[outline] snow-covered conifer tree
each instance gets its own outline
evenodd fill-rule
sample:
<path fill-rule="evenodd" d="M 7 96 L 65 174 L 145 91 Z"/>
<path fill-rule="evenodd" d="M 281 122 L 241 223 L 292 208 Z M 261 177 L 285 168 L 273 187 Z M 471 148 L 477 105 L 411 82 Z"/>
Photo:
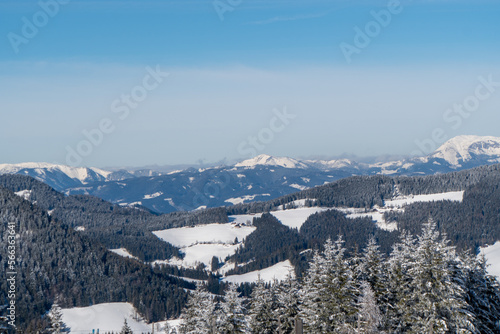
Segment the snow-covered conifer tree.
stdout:
<path fill-rule="evenodd" d="M 449 246 L 447 239 L 439 237 L 435 224 L 432 220 L 424 225 L 422 235 L 418 237 L 418 243 L 414 255 L 413 264 L 408 270 L 408 274 L 412 279 L 410 283 L 412 291 L 407 302 L 407 307 L 405 318 L 411 320 L 411 324 L 407 333 L 471 333 L 475 331 L 472 321 L 473 320 L 464 297 L 464 291 L 454 278 L 452 269 L 456 256 L 454 247 Z"/>
<path fill-rule="evenodd" d="M 213 325 L 215 321 L 215 301 L 202 284 L 198 284 L 196 290 L 192 292 L 187 302 L 186 307 L 181 317 L 182 321 L 179 330 L 181 334 L 211 333 Z"/>
<path fill-rule="evenodd" d="M 387 282 L 387 278 L 383 269 L 384 259 L 379 249 L 379 247 L 374 237 L 371 236 L 360 260 L 360 264 L 357 269 L 359 271 L 356 276 L 361 281 L 367 282 L 370 286 L 375 296 L 378 303 L 386 302 L 388 291 Z"/>
<path fill-rule="evenodd" d="M 378 305 L 376 299 L 375 295 L 369 283 L 363 282 L 361 285 L 362 290 L 362 294 L 358 303 L 358 318 L 357 333 L 369 334 L 373 334 L 380 333 L 378 328 L 382 323 L 382 314 Z"/>
<path fill-rule="evenodd" d="M 128 324 L 126 319 L 124 319 L 124 323 L 120 332 L 120 334 L 133 334 L 133 332 L 129 325 Z"/>
<path fill-rule="evenodd" d="M 245 309 L 243 305 L 243 298 L 240 299 L 236 284 L 229 284 L 229 286 L 225 293 L 224 300 L 220 305 L 220 315 L 218 323 L 218 329 L 217 333 L 226 334 L 246 333 L 248 327 L 245 314 Z"/>
<path fill-rule="evenodd" d="M 299 314 L 300 299 L 299 301 L 300 291 L 300 286 L 298 281 L 291 275 L 293 274 L 289 272 L 285 280 L 279 283 L 274 284 L 273 287 L 276 297 L 277 304 L 276 302 L 275 316 L 278 320 L 278 333 L 280 330 L 282 334 L 293 333 L 295 318 Z"/>
<path fill-rule="evenodd" d="M 310 263 L 300 291 L 300 315 L 303 320 L 306 331 L 310 333 L 321 333 L 324 320 L 322 318 L 324 299 L 325 301 L 324 288 L 324 284 L 323 269 L 325 265 L 324 259 L 318 251 L 316 250 Z"/>
<path fill-rule="evenodd" d="M 62 334 L 64 331 L 66 327 L 62 320 L 62 311 L 60 307 L 57 302 L 54 302 L 49 312 L 48 311 L 48 316 L 50 320 L 50 324 L 49 333 L 54 334 Z"/>
<path fill-rule="evenodd" d="M 465 296 L 466 300 L 475 316 L 474 324 L 479 333 L 491 334 L 500 332 L 500 286 L 497 278 L 488 274 L 486 270 L 486 260 L 482 254 L 479 258 L 474 256 L 468 256 L 464 257 L 464 264 L 462 269 L 464 273 L 463 288 L 466 291 Z"/>
<path fill-rule="evenodd" d="M 266 288 L 265 284 L 266 283 L 259 278 L 257 284 L 252 292 L 249 312 L 250 316 L 250 332 L 257 334 L 271 334 L 276 332 L 277 326 L 277 320 L 273 311 L 277 307 L 274 295 L 274 290 Z"/>

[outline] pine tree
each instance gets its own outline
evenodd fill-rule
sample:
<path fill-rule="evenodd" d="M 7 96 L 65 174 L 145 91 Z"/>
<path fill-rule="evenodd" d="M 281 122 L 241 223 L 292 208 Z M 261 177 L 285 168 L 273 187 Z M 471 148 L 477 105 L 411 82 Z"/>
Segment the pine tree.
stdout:
<path fill-rule="evenodd" d="M 299 313 L 300 303 L 300 286 L 298 281 L 293 277 L 291 272 L 289 272 L 285 280 L 278 284 L 279 283 L 273 284 L 273 290 L 275 290 L 276 300 L 275 318 L 278 319 L 278 332 L 285 334 L 293 332 L 295 319 Z"/>
<path fill-rule="evenodd" d="M 126 319 L 124 319 L 124 323 L 120 332 L 120 334 L 133 334 L 133 332 L 131 328 L 129 326 Z"/>
<path fill-rule="evenodd" d="M 48 311 L 48 316 L 50 320 L 50 324 L 49 333 L 54 334 L 62 334 L 66 327 L 62 320 L 62 312 L 60 307 L 57 302 L 54 302 L 49 312 Z"/>
<path fill-rule="evenodd" d="M 409 308 L 411 308 L 409 297 L 413 292 L 411 285 L 412 278 L 409 274 L 409 270 L 413 265 L 416 246 L 416 241 L 414 237 L 408 233 L 403 231 L 401 235 L 401 241 L 393 246 L 393 250 L 388 261 L 389 272 L 388 275 L 388 287 L 389 291 L 385 316 L 386 324 L 382 327 L 391 332 L 405 332 L 411 325 L 413 320 L 410 315 Z"/>
<path fill-rule="evenodd" d="M 412 277 L 411 286 L 413 290 L 409 297 L 406 318 L 413 320 L 408 333 L 446 333 L 450 332 L 459 333 L 471 333 L 475 331 L 472 322 L 472 315 L 467 311 L 468 307 L 464 297 L 464 292 L 461 286 L 457 284 L 452 271 L 456 257 L 455 248 L 450 246 L 445 238 L 440 238 L 435 225 L 432 220 L 424 225 L 422 233 L 419 237 L 412 267 L 408 268 L 408 275 Z"/>
<path fill-rule="evenodd" d="M 357 268 L 358 272 L 356 276 L 359 281 L 367 282 L 370 286 L 379 304 L 386 304 L 388 296 L 387 278 L 385 274 L 385 270 L 383 269 L 384 259 L 379 249 L 379 247 L 374 237 L 371 236 L 360 260 L 360 264 Z"/>
<path fill-rule="evenodd" d="M 229 285 L 224 297 L 224 301 L 220 305 L 220 314 L 218 326 L 218 333 L 225 334 L 230 334 L 245 333 L 247 329 L 247 323 L 245 315 L 245 310 L 243 306 L 243 298 L 240 299 L 236 284 L 229 284 Z"/>
<path fill-rule="evenodd" d="M 303 320 L 305 329 L 308 333 L 312 333 L 314 334 L 323 332 L 323 324 L 325 321 L 322 317 L 323 309 L 323 305 L 325 298 L 323 280 L 324 282 L 323 271 L 325 264 L 326 266 L 324 259 L 317 250 L 316 250 L 310 263 L 300 291 L 300 315 Z"/>
<path fill-rule="evenodd" d="M 324 246 L 324 254 L 326 263 L 325 272 L 326 279 L 325 290 L 326 297 L 328 297 L 324 306 L 326 311 L 329 316 L 326 328 L 327 332 L 342 333 L 351 332 L 355 321 L 355 317 L 357 313 L 356 300 L 359 293 L 349 261 L 344 257 L 345 249 L 343 246 L 343 240 L 340 235 L 335 244 L 328 239 Z"/>
<path fill-rule="evenodd" d="M 483 254 L 479 258 L 471 256 L 464 256 L 463 272 L 464 272 L 463 288 L 466 292 L 465 297 L 467 302 L 470 307 L 470 311 L 475 315 L 474 324 L 476 328 L 480 333 L 489 334 L 498 333 L 500 329 L 498 321 L 500 318 L 500 286 L 498 280 L 494 277 L 488 274 L 486 270 L 487 265 Z"/>
<path fill-rule="evenodd" d="M 357 333 L 370 334 L 374 334 L 380 332 L 378 328 L 382 323 L 382 314 L 377 304 L 375 295 L 369 283 L 363 282 L 361 285 L 362 291 L 362 295 L 359 302 L 358 323 Z"/>
<path fill-rule="evenodd" d="M 251 333 L 260 334 L 271 334 L 276 332 L 277 326 L 277 320 L 272 310 L 276 309 L 276 302 L 274 294 L 274 289 L 267 289 L 264 281 L 259 278 L 257 284 L 251 294 L 250 311 L 249 310 L 250 317 L 250 321 L 249 325 Z"/>
<path fill-rule="evenodd" d="M 302 307 L 301 311 L 307 331 L 313 333 L 345 333 L 353 330 L 353 326 L 357 312 L 356 303 L 356 298 L 359 293 L 350 264 L 344 256 L 343 240 L 340 236 L 334 244 L 329 238 L 325 243 L 322 256 L 316 253 L 311 264 L 301 293 Z"/>
<path fill-rule="evenodd" d="M 198 284 L 196 289 L 190 296 L 186 305 L 186 308 L 181 316 L 182 322 L 179 331 L 183 334 L 211 333 L 215 315 L 215 302 L 213 298 L 202 284 Z"/>

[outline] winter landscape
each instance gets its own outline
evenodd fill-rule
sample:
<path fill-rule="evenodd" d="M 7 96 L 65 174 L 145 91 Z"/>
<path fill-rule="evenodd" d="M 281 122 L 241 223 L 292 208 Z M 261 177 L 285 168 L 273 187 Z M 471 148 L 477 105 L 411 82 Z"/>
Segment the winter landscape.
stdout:
<path fill-rule="evenodd" d="M 0 136 L 0 334 L 362 334 L 416 333 L 500 334 L 500 76 L 498 35 L 500 4 L 491 0 L 413 0 L 367 1 L 117 0 L 5 0 L 0 3 L 0 29 L 4 36 L 0 56 L 0 94 L 3 108 Z"/>

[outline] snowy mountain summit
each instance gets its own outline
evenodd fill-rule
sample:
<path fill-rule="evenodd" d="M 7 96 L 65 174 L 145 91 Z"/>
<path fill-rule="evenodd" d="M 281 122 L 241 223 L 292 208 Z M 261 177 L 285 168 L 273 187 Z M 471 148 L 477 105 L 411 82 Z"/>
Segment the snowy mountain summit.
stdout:
<path fill-rule="evenodd" d="M 264 166 L 274 166 L 288 168 L 307 168 L 307 165 L 295 159 L 286 157 L 274 157 L 266 154 L 262 154 L 252 158 L 235 164 L 235 167 L 241 167 L 252 168 L 259 165 Z"/>
<path fill-rule="evenodd" d="M 431 154 L 431 158 L 443 159 L 451 165 L 456 166 L 460 166 L 465 163 L 473 161 L 484 161 L 484 163 L 496 163 L 500 162 L 500 138 L 489 136 L 483 136 L 463 135 L 452 138 L 446 142 L 433 153 Z"/>
<path fill-rule="evenodd" d="M 44 163 L 26 162 L 28 163 L 10 164 L 0 164 L 0 174 L 22 174 L 34 177 L 43 181 L 51 175 L 60 179 L 62 174 L 66 178 L 75 180 L 83 184 L 99 181 L 104 181 L 112 173 L 98 168 L 74 167 L 64 165 L 49 163 Z"/>

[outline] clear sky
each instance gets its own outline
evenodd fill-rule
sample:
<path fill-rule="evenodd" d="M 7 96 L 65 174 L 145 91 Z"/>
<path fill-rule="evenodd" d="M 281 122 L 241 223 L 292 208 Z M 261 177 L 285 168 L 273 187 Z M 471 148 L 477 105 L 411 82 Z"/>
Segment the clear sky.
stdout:
<path fill-rule="evenodd" d="M 446 139 L 460 134 L 500 136 L 500 2 L 485 0 L 415 0 L 411 1 L 335 0 L 174 0 L 40 0 L 1 0 L 0 5 L 0 104 L 1 108 L 0 163 L 41 161 L 93 166 L 111 166 L 207 162 L 225 159 L 243 159 L 259 153 L 296 157 L 354 155 L 409 154 L 418 150 L 426 153 Z"/>

